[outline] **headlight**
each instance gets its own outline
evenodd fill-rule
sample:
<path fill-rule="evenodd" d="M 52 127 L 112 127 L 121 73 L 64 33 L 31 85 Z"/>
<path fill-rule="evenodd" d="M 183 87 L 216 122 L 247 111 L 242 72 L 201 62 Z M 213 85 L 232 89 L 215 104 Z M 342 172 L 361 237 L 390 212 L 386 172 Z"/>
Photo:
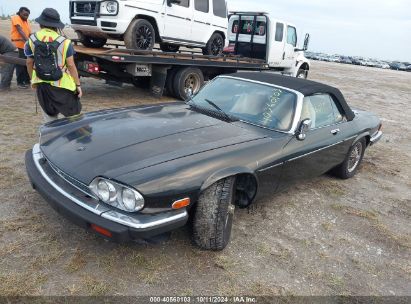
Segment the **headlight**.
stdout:
<path fill-rule="evenodd" d="M 100 13 L 104 15 L 116 15 L 118 12 L 118 2 L 114 1 L 105 1 L 100 4 Z"/>
<path fill-rule="evenodd" d="M 142 210 L 144 206 L 144 198 L 139 192 L 132 188 L 101 177 L 96 177 L 91 183 L 89 187 L 92 192 L 103 202 L 121 210 L 129 212 L 136 212 Z"/>

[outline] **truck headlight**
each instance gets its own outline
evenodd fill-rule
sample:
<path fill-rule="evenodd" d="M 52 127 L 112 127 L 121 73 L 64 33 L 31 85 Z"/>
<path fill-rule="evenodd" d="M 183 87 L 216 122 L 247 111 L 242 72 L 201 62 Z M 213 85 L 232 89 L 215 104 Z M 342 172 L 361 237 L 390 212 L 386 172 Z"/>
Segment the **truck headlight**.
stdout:
<path fill-rule="evenodd" d="M 131 187 L 100 177 L 96 177 L 90 184 L 89 187 L 92 192 L 103 202 L 121 210 L 128 212 L 136 212 L 142 210 L 144 207 L 144 199 L 142 195 L 137 191 Z"/>
<path fill-rule="evenodd" d="M 118 2 L 116 1 L 105 1 L 100 4 L 100 14 L 105 15 L 116 15 L 118 12 Z"/>

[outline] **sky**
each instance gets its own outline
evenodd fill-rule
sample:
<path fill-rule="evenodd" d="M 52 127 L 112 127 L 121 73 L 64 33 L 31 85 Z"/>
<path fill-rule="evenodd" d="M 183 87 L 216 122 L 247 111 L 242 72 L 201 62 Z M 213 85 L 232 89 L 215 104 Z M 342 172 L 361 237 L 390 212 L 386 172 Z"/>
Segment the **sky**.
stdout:
<path fill-rule="evenodd" d="M 268 12 L 275 18 L 295 24 L 299 29 L 299 37 L 303 37 L 304 33 L 308 32 L 311 36 L 309 51 L 319 51 L 331 54 L 352 55 L 381 59 L 406 61 L 411 62 L 411 15 L 410 8 L 411 0 L 317 0 L 228 0 L 229 10 L 249 10 L 254 11 L 259 10 Z M 69 0 L 0 0 L 0 13 L 9 14 L 14 14 L 20 6 L 27 6 L 32 10 L 31 18 L 37 17 L 45 7 L 53 7 L 59 11 L 64 22 L 69 22 L 68 9 Z"/>

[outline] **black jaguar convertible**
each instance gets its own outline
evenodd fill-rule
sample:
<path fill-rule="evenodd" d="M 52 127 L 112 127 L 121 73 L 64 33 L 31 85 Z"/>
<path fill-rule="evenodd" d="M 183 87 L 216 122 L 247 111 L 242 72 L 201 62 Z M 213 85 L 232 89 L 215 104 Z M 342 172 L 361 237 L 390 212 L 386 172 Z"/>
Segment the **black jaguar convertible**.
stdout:
<path fill-rule="evenodd" d="M 350 109 L 339 89 L 311 81 L 266 73 L 249 72 L 217 77 L 185 103 L 172 103 L 106 110 L 60 120 L 44 125 L 40 131 L 40 142 L 25 154 L 27 171 L 34 188 L 60 213 L 79 225 L 114 241 L 126 241 L 151 237 L 185 225 L 190 216 L 193 220 L 193 240 L 201 249 L 222 250 L 229 242 L 235 208 L 246 208 L 263 195 L 271 195 L 298 181 L 330 172 L 344 179 L 352 177 L 358 169 L 366 149 L 381 138 L 381 121 L 374 115 L 364 111 Z"/>

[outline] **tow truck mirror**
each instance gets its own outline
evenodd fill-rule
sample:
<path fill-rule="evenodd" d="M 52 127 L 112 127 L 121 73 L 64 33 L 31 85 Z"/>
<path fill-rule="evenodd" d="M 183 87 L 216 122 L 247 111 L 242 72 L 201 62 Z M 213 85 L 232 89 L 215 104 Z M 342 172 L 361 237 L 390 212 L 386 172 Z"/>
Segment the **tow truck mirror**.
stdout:
<path fill-rule="evenodd" d="M 181 4 L 181 0 L 167 0 L 167 4 L 170 8 L 172 5 L 173 4 Z"/>
<path fill-rule="evenodd" d="M 304 41 L 303 49 L 305 52 L 308 48 L 308 46 L 310 38 L 310 34 L 308 33 L 306 33 Z"/>

